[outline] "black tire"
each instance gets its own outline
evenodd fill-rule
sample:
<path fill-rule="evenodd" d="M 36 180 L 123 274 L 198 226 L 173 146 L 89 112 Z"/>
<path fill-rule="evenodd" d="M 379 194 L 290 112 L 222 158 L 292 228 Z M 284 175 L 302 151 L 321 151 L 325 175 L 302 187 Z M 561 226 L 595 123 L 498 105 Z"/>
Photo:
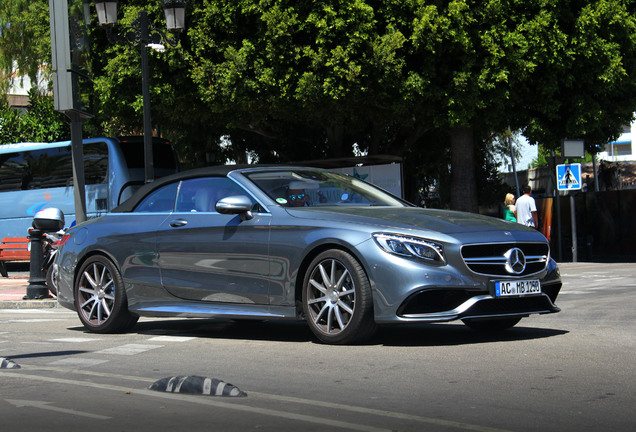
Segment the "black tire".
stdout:
<path fill-rule="evenodd" d="M 58 267 L 52 266 L 46 271 L 46 284 L 49 289 L 49 290 L 53 295 L 57 296 L 56 274 L 57 268 Z"/>
<path fill-rule="evenodd" d="M 331 344 L 349 344 L 362 342 L 372 337 L 376 330 L 376 326 L 373 316 L 373 301 L 369 280 L 359 262 L 349 253 L 339 250 L 328 250 L 317 256 L 311 263 L 305 276 L 303 286 L 302 301 L 305 317 L 312 331 L 321 341 Z"/>
<path fill-rule="evenodd" d="M 85 327 L 89 330 L 96 333 L 115 333 L 124 331 L 131 327 L 137 322 L 138 318 L 129 313 L 127 305 L 127 300 L 122 277 L 118 270 L 110 260 L 102 256 L 95 256 L 90 258 L 83 264 L 76 280 L 74 292 L 76 308 L 79 317 Z"/>
<path fill-rule="evenodd" d="M 492 332 L 505 330 L 511 328 L 521 321 L 521 317 L 515 317 L 513 318 L 482 319 L 468 319 L 462 320 L 464 324 L 472 329 L 482 331 L 488 331 Z"/>

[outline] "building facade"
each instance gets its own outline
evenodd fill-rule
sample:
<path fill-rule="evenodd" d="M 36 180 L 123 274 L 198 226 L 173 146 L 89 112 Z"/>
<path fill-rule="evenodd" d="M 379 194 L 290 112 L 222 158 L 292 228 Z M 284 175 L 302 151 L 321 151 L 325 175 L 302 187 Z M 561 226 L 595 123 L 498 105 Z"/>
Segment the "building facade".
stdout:
<path fill-rule="evenodd" d="M 612 161 L 610 162 L 627 161 L 632 161 L 636 160 L 636 146 L 634 143 L 634 137 L 636 137 L 636 121 L 631 123 L 631 125 L 627 125 L 623 127 L 623 132 L 617 140 L 606 144 L 605 147 L 605 151 L 597 154 L 599 160 Z"/>

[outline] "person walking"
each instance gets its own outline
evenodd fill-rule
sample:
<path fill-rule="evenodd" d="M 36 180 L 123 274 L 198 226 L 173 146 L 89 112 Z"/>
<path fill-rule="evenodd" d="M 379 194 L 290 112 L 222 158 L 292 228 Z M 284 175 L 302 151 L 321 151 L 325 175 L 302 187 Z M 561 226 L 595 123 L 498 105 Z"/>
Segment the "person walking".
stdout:
<path fill-rule="evenodd" d="M 538 217 L 535 199 L 531 196 L 532 190 L 531 185 L 524 185 L 521 190 L 522 196 L 517 199 L 516 204 L 515 216 L 518 223 L 528 226 L 538 228 Z"/>
<path fill-rule="evenodd" d="M 515 215 L 515 198 L 512 193 L 508 193 L 505 197 L 505 201 L 504 202 L 505 206 L 503 212 L 503 218 L 508 221 L 517 222 Z"/>

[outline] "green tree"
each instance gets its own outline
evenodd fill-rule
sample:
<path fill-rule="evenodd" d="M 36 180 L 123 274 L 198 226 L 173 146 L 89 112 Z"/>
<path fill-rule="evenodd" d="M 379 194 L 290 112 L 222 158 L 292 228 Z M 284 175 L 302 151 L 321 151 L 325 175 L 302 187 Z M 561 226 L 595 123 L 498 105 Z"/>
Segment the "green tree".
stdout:
<path fill-rule="evenodd" d="M 68 122 L 65 116 L 53 110 L 53 101 L 52 97 L 39 94 L 36 89 L 29 90 L 29 104 L 25 113 L 20 112 L 12 109 L 5 103 L 0 103 L 0 144 L 4 144 L 20 142 L 52 142 L 70 139 L 70 134 Z"/>
<path fill-rule="evenodd" d="M 192 0 L 187 8 L 188 25 L 178 48 L 150 54 L 152 122 L 177 145 L 179 152 L 198 164 L 224 161 L 225 157 L 244 161 L 248 152 L 262 162 L 292 161 L 351 155 L 354 144 L 371 154 L 387 153 L 404 156 L 412 173 L 423 172 L 418 166 L 442 174 L 452 208 L 476 212 L 482 183 L 492 177 L 488 165 L 490 137 L 509 129 L 522 131 L 529 140 L 554 149 L 563 138 L 583 138 L 590 145 L 616 137 L 621 125 L 630 122 L 636 103 L 635 54 L 636 28 L 634 1 L 627 0 L 294 0 Z M 103 29 L 93 31 L 96 94 L 100 103 L 95 118 L 85 124 L 87 129 L 112 134 L 141 132 L 141 89 L 138 46 L 107 43 Z M 130 24 L 142 6 L 156 23 L 164 22 L 159 5 L 145 0 L 131 0 L 120 6 L 121 23 Z M 24 13 L 40 16 L 20 0 Z M 13 32 L 12 26 L 4 26 L 3 35 Z"/>
<path fill-rule="evenodd" d="M 48 0 L 11 0 L 0 2 L 0 92 L 5 95 L 9 82 L 9 78 L 15 70 L 18 76 L 28 76 L 33 83 L 37 82 L 39 73 L 46 74 L 47 66 L 50 62 L 50 34 Z"/>
<path fill-rule="evenodd" d="M 521 129 L 532 142 L 558 143 L 564 137 L 576 136 L 598 141 L 612 136 L 632 115 L 636 94 L 631 73 L 634 69 L 634 23 L 632 2 L 612 0 L 592 1 L 517 0 L 465 1 L 284 1 L 260 2 L 244 0 L 205 2 L 194 5 L 189 36 L 192 48 L 188 53 L 192 76 L 199 87 L 200 97 L 214 113 L 227 118 L 229 127 L 255 132 L 281 143 L 294 141 L 286 133 L 305 138 L 302 153 L 325 157 L 349 154 L 354 142 L 373 153 L 389 150 L 402 156 L 421 143 L 428 130 L 445 130 L 452 168 L 451 207 L 476 212 L 477 204 L 476 170 L 481 137 L 510 128 Z M 293 155 L 293 149 L 278 145 L 277 150 Z"/>

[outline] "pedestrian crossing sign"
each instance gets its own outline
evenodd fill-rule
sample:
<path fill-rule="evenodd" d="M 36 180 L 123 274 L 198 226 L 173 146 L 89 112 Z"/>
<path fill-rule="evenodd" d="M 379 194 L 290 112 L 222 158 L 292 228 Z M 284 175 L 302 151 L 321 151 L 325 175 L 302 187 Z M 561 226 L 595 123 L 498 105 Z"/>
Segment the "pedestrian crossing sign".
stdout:
<path fill-rule="evenodd" d="M 580 190 L 582 187 L 581 166 L 580 162 L 575 164 L 565 164 L 557 165 L 556 170 L 557 189 L 560 191 L 563 190 Z"/>

